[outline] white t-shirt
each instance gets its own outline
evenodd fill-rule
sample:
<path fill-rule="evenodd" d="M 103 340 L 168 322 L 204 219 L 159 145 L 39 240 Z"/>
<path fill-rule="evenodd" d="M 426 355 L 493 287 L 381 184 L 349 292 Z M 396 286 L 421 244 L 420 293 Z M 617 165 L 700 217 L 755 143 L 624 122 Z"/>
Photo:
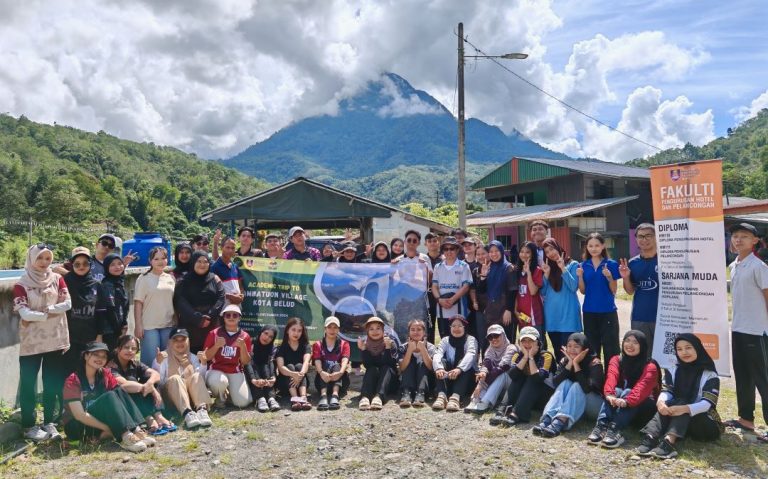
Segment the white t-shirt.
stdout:
<path fill-rule="evenodd" d="M 164 272 L 159 276 L 151 272 L 147 274 L 141 274 L 136 281 L 134 299 L 143 302 L 142 323 L 144 329 L 157 329 L 171 327 L 174 325 L 173 317 L 174 313 L 173 298 L 174 289 L 176 284 L 173 275 Z"/>
<path fill-rule="evenodd" d="M 471 272 L 466 262 L 457 259 L 455 263 L 449 266 L 444 262 L 437 264 L 434 269 L 432 283 L 437 285 L 441 296 L 447 294 L 454 294 L 458 291 L 465 285 L 471 285 L 473 282 Z M 442 308 L 442 314 L 438 313 L 442 318 L 449 318 L 457 314 L 467 316 L 466 294 L 448 310 Z"/>
<path fill-rule="evenodd" d="M 768 310 L 763 292 L 764 289 L 768 289 L 768 266 L 754 254 L 750 254 L 740 262 L 737 258 L 730 266 L 731 276 L 731 286 L 733 309 L 732 332 L 761 336 L 768 332 Z"/>

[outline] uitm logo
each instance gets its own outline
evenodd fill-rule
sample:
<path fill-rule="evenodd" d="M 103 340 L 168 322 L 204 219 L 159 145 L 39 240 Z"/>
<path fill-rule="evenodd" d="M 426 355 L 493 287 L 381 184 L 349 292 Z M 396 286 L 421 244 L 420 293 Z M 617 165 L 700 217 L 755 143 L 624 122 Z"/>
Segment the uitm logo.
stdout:
<path fill-rule="evenodd" d="M 268 267 L 269 270 L 277 270 L 278 265 L 277 261 L 273 260 L 269 262 Z"/>

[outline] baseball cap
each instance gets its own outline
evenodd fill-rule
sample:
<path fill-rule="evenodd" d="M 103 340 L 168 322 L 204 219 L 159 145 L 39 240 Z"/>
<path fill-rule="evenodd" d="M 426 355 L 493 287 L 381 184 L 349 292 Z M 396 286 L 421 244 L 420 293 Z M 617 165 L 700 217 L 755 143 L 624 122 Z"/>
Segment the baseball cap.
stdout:
<path fill-rule="evenodd" d="M 115 248 L 114 249 L 119 251 L 120 250 L 122 249 L 123 241 L 119 236 L 113 236 L 115 244 Z"/>
<path fill-rule="evenodd" d="M 374 323 L 379 323 L 383 325 L 381 326 L 385 325 L 385 323 L 381 318 L 374 316 L 367 320 L 365 324 L 365 326 L 366 330 L 368 326 Z"/>
<path fill-rule="evenodd" d="M 487 331 L 486 337 L 493 335 L 505 335 L 504 330 L 502 326 L 498 324 L 494 324 L 489 327 Z"/>
<path fill-rule="evenodd" d="M 519 340 L 526 338 L 532 339 L 537 341 L 540 339 L 540 335 L 539 331 L 535 328 L 531 326 L 525 326 L 520 332 Z"/>
<path fill-rule="evenodd" d="M 327 327 L 332 324 L 337 325 L 335 326 L 340 327 L 340 321 L 337 317 L 333 316 L 330 316 L 325 319 L 324 327 Z"/>
<path fill-rule="evenodd" d="M 291 238 L 293 237 L 295 233 L 299 231 L 304 232 L 306 231 L 301 227 L 299 226 L 295 226 L 291 228 L 290 228 L 288 233 L 288 237 Z"/>
<path fill-rule="evenodd" d="M 476 244 L 476 242 L 475 238 L 469 236 L 464 239 L 463 239 L 461 243 L 463 244 L 465 243 Z"/>
<path fill-rule="evenodd" d="M 468 323 L 467 319 L 462 315 L 461 314 L 457 314 L 450 318 L 450 320 L 449 324 L 450 324 L 454 323 L 452 322 L 458 319 L 459 320 L 466 326 Z"/>
<path fill-rule="evenodd" d="M 752 225 L 748 223 L 739 223 L 731 226 L 729 229 L 729 233 L 734 233 L 737 231 L 746 231 L 754 235 L 754 236 L 758 236 L 757 229 Z"/>
<path fill-rule="evenodd" d="M 265 237 L 264 239 L 265 241 L 269 239 L 274 238 L 278 239 L 281 237 L 277 234 L 273 233 L 268 233 Z"/>
<path fill-rule="evenodd" d="M 425 240 L 436 238 L 438 238 L 439 237 L 435 234 L 431 232 L 427 233 L 424 238 L 426 239 Z"/>
<path fill-rule="evenodd" d="M 85 350 L 82 352 L 90 353 L 100 351 L 107 351 L 108 353 L 109 349 L 108 347 L 105 343 L 101 342 L 98 342 L 94 341 L 87 344 Z"/>
<path fill-rule="evenodd" d="M 224 313 L 230 312 L 234 312 L 239 314 L 242 315 L 242 314 L 241 310 L 239 306 L 235 304 L 230 304 L 226 306 L 222 310 L 221 314 L 223 317 Z"/>
<path fill-rule="evenodd" d="M 453 246 L 457 248 L 461 248 L 455 237 L 451 236 L 447 236 L 449 237 L 444 238 L 442 243 L 441 246 L 441 252 L 447 246 Z"/>
<path fill-rule="evenodd" d="M 73 261 L 75 257 L 82 255 L 83 255 L 87 256 L 90 260 L 91 254 L 91 253 L 89 249 L 85 247 L 81 246 L 79 246 L 73 249 L 70 257 L 70 261 Z"/>
<path fill-rule="evenodd" d="M 115 244 L 113 245 L 117 246 L 117 238 L 114 234 L 106 233 L 99 236 L 98 241 L 100 241 L 103 239 L 108 239 L 110 240 Z M 122 245 L 122 241 L 120 241 L 121 246 Z"/>
<path fill-rule="evenodd" d="M 342 247 L 342 252 L 348 250 L 357 251 L 357 246 L 354 242 L 350 241 L 349 241 L 342 243 L 343 249 Z"/>
<path fill-rule="evenodd" d="M 183 328 L 175 328 L 171 331 L 171 333 L 169 337 L 173 338 L 177 336 L 182 336 L 188 338 L 189 338 L 189 333 L 187 329 Z"/>

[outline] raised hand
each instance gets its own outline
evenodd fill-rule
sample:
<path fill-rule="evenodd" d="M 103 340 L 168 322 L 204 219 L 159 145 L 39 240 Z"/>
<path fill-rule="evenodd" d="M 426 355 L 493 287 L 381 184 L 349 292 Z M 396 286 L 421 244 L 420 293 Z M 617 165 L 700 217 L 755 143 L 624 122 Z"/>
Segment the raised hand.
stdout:
<path fill-rule="evenodd" d="M 581 264 L 579 264 L 576 270 L 577 277 L 582 280 L 584 272 Z"/>
<path fill-rule="evenodd" d="M 386 336 L 384 338 L 385 349 L 389 350 L 390 348 L 391 350 L 394 345 L 394 342 L 390 337 Z"/>
<path fill-rule="evenodd" d="M 545 277 L 549 278 L 550 272 L 551 272 L 551 268 L 548 262 L 547 261 L 543 261 L 540 266 L 542 270 Z"/>
<path fill-rule="evenodd" d="M 565 262 L 563 257 L 560 255 L 559 255 L 557 260 L 556 263 L 559 268 L 564 271 L 566 268 Z"/>
<path fill-rule="evenodd" d="M 221 347 L 225 346 L 226 342 L 225 338 L 221 336 L 217 336 L 216 340 L 215 341 L 214 347 L 218 349 L 223 348 Z"/>
<path fill-rule="evenodd" d="M 630 274 L 630 270 L 628 266 L 628 263 L 626 259 L 622 258 L 619 262 L 619 272 L 621 277 L 625 280 L 629 280 Z"/>
<path fill-rule="evenodd" d="M 366 345 L 365 338 L 363 337 L 359 337 L 357 340 L 357 345 L 359 350 L 363 351 L 366 349 Z"/>
<path fill-rule="evenodd" d="M 604 265 L 601 271 L 604 276 L 607 280 L 612 281 L 613 279 L 612 273 L 611 272 L 608 268 L 607 265 Z"/>
<path fill-rule="evenodd" d="M 197 357 L 200 363 L 204 365 L 207 363 L 207 358 L 204 351 L 200 351 L 197 353 Z"/>
<path fill-rule="evenodd" d="M 162 364 L 165 359 L 166 359 L 168 355 L 166 351 L 161 351 L 159 347 L 157 348 L 156 349 L 156 361 L 158 364 Z"/>

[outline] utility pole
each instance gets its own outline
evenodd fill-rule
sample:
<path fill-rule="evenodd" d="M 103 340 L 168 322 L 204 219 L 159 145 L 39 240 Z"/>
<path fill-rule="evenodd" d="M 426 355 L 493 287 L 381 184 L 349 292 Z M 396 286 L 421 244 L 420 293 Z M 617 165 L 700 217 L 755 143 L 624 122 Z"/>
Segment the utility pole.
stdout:
<path fill-rule="evenodd" d="M 464 46 L 463 23 L 458 23 L 458 70 L 457 74 L 458 88 L 458 213 L 459 227 L 466 230 L 466 193 L 465 160 L 465 118 L 464 95 Z"/>

